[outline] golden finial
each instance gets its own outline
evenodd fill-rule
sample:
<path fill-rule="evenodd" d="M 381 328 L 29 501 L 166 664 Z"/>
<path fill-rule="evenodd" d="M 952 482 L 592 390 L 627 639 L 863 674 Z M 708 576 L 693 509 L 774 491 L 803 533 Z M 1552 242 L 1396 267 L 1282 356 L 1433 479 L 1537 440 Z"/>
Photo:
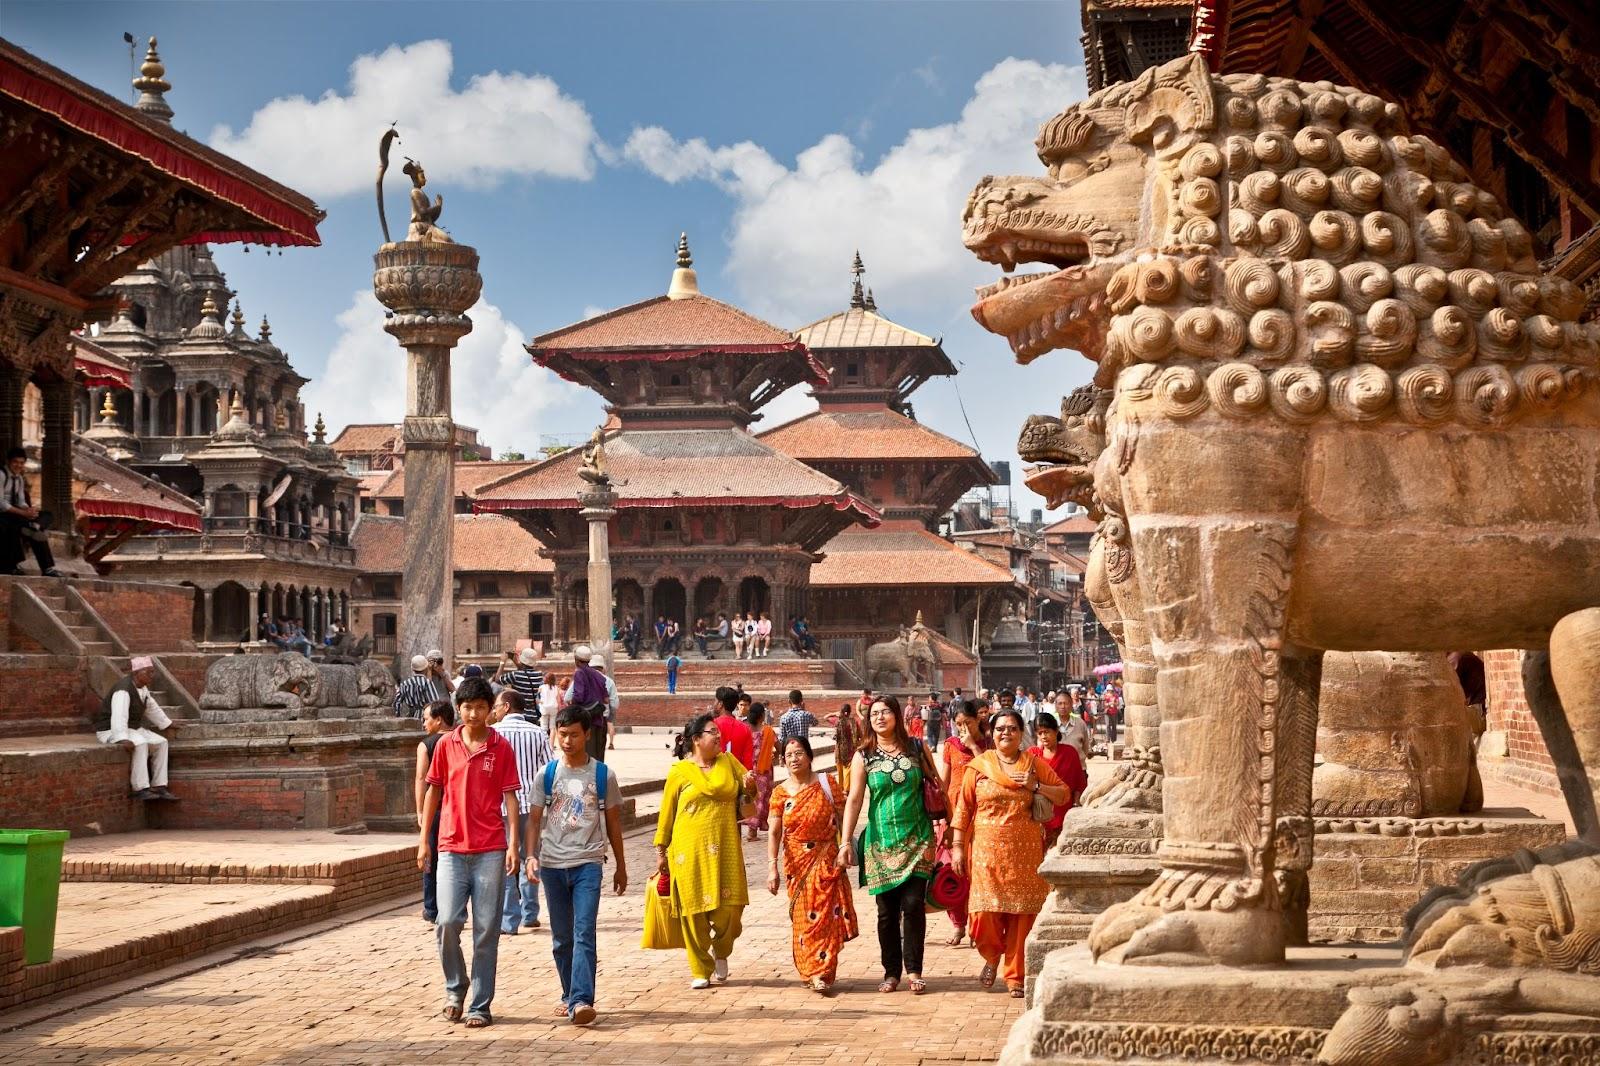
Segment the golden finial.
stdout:
<path fill-rule="evenodd" d="M 259 334 L 259 341 L 264 344 L 270 343 L 271 329 L 266 315 L 264 315 L 260 325 Z"/>
<path fill-rule="evenodd" d="M 219 318 L 219 309 L 216 304 L 214 294 L 208 289 L 203 300 L 201 311 L 202 317 L 207 318 Z"/>
<path fill-rule="evenodd" d="M 916 614 L 913 628 L 924 628 L 923 612 L 919 609 Z"/>
<path fill-rule="evenodd" d="M 673 274 L 667 295 L 669 299 L 682 299 L 699 294 L 696 272 L 692 269 L 692 260 L 689 249 L 686 232 L 681 234 L 677 247 L 676 269 Z"/>
<path fill-rule="evenodd" d="M 243 335 L 245 328 L 245 319 L 240 302 L 236 299 L 234 302 L 230 321 L 233 328 L 232 331 L 235 335 Z"/>
<path fill-rule="evenodd" d="M 141 76 L 133 81 L 133 87 L 142 93 L 135 106 L 139 110 L 160 120 L 170 122 L 173 112 L 164 99 L 164 94 L 173 87 L 164 78 L 165 68 L 157 52 L 157 38 L 150 37 L 147 54 L 140 69 Z"/>
<path fill-rule="evenodd" d="M 102 423 L 114 425 L 118 414 L 110 389 L 105 389 L 103 404 L 100 414 Z"/>
<path fill-rule="evenodd" d="M 863 292 L 862 277 L 864 273 L 864 266 L 858 249 L 854 255 L 851 271 L 854 276 L 850 307 L 856 309 L 865 309 L 865 297 Z"/>

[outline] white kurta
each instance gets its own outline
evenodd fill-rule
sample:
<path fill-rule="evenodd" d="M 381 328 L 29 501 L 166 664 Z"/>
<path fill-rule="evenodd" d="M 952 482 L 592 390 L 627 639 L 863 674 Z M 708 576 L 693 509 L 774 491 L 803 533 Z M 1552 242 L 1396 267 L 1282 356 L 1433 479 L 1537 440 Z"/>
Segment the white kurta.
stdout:
<path fill-rule="evenodd" d="M 110 729 L 97 732 L 97 737 L 103 744 L 130 741 L 134 744 L 130 769 L 130 784 L 134 791 L 155 787 L 163 787 L 167 784 L 169 751 L 167 739 L 155 730 L 143 728 L 129 729 L 130 701 L 126 692 L 119 691 L 112 696 Z M 136 691 L 143 702 L 145 721 L 159 729 L 169 728 L 172 723 L 146 689 L 141 688 Z"/>

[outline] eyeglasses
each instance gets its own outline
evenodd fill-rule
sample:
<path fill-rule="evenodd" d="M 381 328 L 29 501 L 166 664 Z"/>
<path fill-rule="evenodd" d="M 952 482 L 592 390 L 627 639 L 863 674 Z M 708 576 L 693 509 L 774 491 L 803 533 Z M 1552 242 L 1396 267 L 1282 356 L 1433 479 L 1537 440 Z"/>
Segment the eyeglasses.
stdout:
<path fill-rule="evenodd" d="M 887 707 L 875 707 L 869 712 L 871 717 L 892 717 L 895 713 Z"/>
<path fill-rule="evenodd" d="M 1010 733 L 1015 733 L 1020 732 L 1020 729 L 1014 725 L 995 725 L 992 730 L 995 734 Z"/>

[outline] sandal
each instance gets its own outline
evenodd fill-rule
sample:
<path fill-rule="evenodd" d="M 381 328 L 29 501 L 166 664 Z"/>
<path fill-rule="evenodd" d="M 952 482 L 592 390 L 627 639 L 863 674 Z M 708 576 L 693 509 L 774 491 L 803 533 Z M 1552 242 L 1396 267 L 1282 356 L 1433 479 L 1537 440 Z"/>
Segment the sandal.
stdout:
<path fill-rule="evenodd" d="M 894 978 L 885 978 L 878 987 L 879 993 L 894 993 L 898 988 L 898 979 Z"/>
<path fill-rule="evenodd" d="M 809 986 L 812 991 L 819 994 L 826 994 L 830 987 L 830 983 L 826 979 L 819 977 L 815 977 L 809 982 Z"/>
<path fill-rule="evenodd" d="M 964 935 L 962 931 L 956 930 L 944 943 L 945 946 L 957 947 L 961 945 L 963 941 Z"/>
<path fill-rule="evenodd" d="M 920 995 L 925 993 L 927 986 L 925 980 L 919 977 L 909 979 L 908 985 L 910 992 L 914 995 Z"/>
<path fill-rule="evenodd" d="M 982 969 L 978 979 L 981 986 L 986 989 L 993 987 L 996 979 L 996 967 L 987 963 Z"/>
<path fill-rule="evenodd" d="M 442 1015 L 447 1021 L 454 1022 L 461 1022 L 463 1014 L 463 1007 L 459 1004 L 447 1004 L 442 1011 Z"/>
<path fill-rule="evenodd" d="M 1025 998 L 1025 988 L 1019 985 L 1013 986 L 1008 984 L 1008 990 L 1010 997 L 1020 999 Z"/>
<path fill-rule="evenodd" d="M 571 1014 L 570 1010 L 565 1003 L 559 1003 L 553 1013 L 554 1017 L 562 1019 L 569 1019 Z"/>
<path fill-rule="evenodd" d="M 479 1015 L 472 1015 L 465 1018 L 465 1027 L 471 1029 L 483 1028 L 493 1025 L 492 1015 L 486 1013 Z"/>

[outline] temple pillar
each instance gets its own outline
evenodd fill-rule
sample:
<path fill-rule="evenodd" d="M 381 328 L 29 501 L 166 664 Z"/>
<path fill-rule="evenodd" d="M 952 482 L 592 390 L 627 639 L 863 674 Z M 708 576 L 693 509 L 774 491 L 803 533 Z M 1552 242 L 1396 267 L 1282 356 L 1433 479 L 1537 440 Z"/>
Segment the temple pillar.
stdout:
<path fill-rule="evenodd" d="M 252 586 L 249 592 L 249 609 L 248 630 L 250 643 L 256 643 L 260 638 L 259 626 L 260 604 L 260 590 L 258 586 Z"/>
<path fill-rule="evenodd" d="M 214 626 L 213 602 L 214 590 L 207 587 L 202 590 L 203 602 L 203 641 L 210 644 L 213 640 Z"/>
<path fill-rule="evenodd" d="M 75 527 L 71 493 L 72 479 L 72 381 L 50 381 L 42 385 L 44 436 L 41 452 L 41 486 L 39 507 L 52 512 L 55 529 L 71 533 Z"/>
<path fill-rule="evenodd" d="M 175 414 L 174 435 L 180 437 L 189 435 L 188 417 L 189 413 L 189 392 L 188 388 L 175 389 Z"/>
<path fill-rule="evenodd" d="M 247 499 L 247 531 L 256 532 L 258 528 L 260 498 L 258 490 L 252 488 Z"/>
<path fill-rule="evenodd" d="M 617 494 L 606 483 L 579 494 L 580 516 L 588 523 L 588 599 L 589 643 L 595 654 L 604 656 L 608 669 L 614 673 L 616 666 L 612 651 L 612 621 L 614 609 L 614 598 L 609 550 L 609 521 L 616 513 Z"/>
<path fill-rule="evenodd" d="M 482 285 L 476 250 L 462 244 L 405 241 L 382 245 L 375 257 L 374 290 L 378 300 L 393 312 L 383 326 L 406 350 L 407 409 L 401 428 L 406 470 L 402 615 L 397 650 L 401 661 L 437 646 L 449 663 L 453 658 L 453 571 L 455 435 L 451 409 L 450 353 L 473 326 L 464 313 L 478 298 Z"/>
<path fill-rule="evenodd" d="M 24 396 L 29 374 L 21 368 L 12 366 L 0 366 L 0 444 L 6 451 L 22 445 L 22 429 Z"/>

